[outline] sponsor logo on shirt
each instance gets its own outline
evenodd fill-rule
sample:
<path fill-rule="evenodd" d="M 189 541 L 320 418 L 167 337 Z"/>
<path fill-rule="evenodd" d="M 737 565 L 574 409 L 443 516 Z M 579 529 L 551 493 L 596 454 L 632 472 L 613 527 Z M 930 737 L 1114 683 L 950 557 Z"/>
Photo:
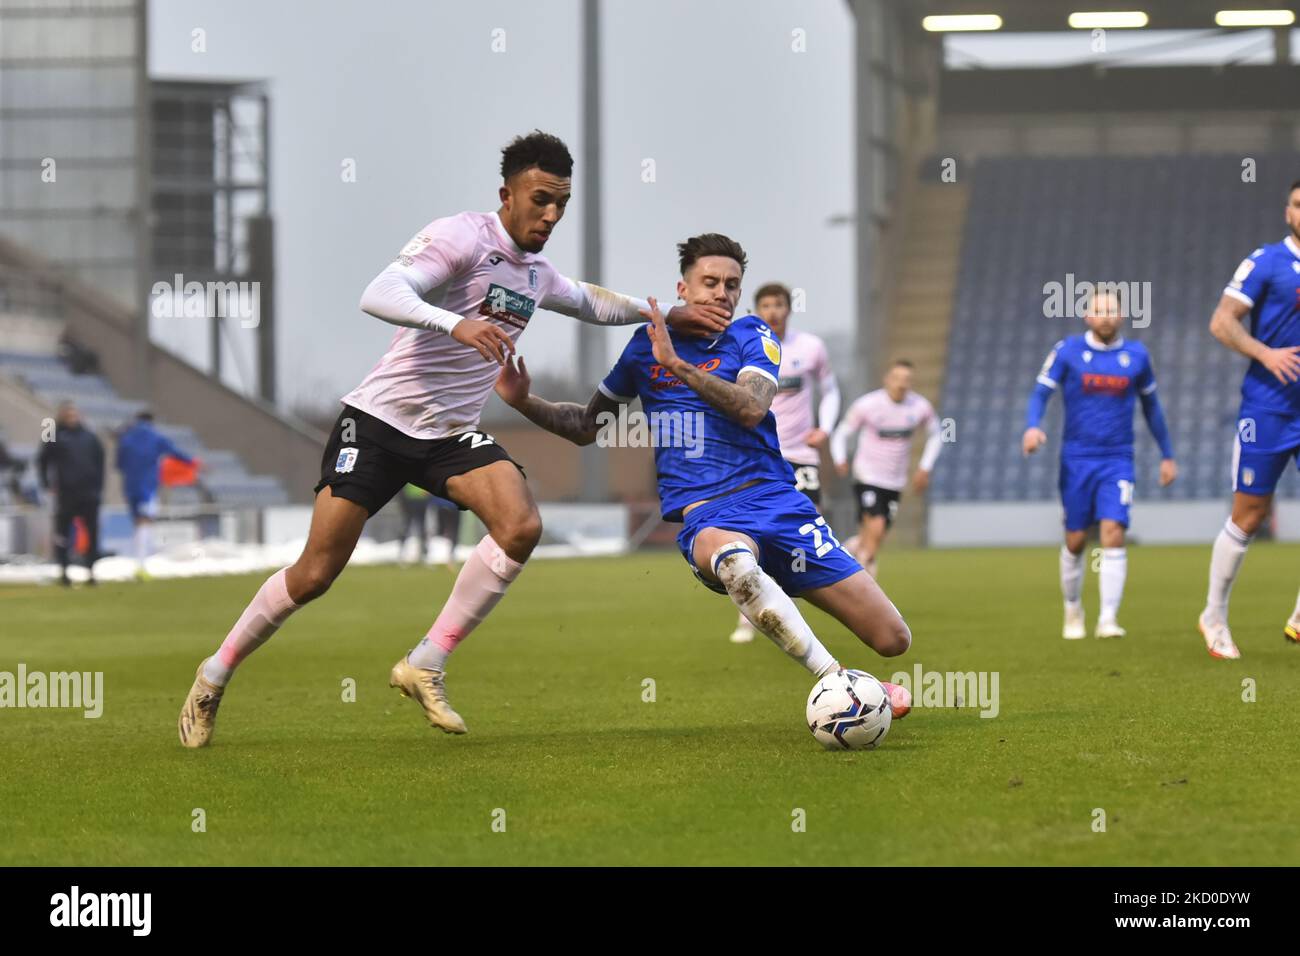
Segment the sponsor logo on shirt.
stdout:
<path fill-rule="evenodd" d="M 651 388 L 655 390 L 661 390 L 685 384 L 681 380 L 667 371 L 662 365 L 652 364 L 648 370 Z M 697 368 L 707 373 L 713 373 L 721 364 L 721 358 L 712 358 L 704 362 L 695 364 Z"/>
<path fill-rule="evenodd" d="M 878 436 L 883 439 L 907 439 L 911 437 L 914 431 L 914 426 L 910 425 L 905 427 L 893 428 L 883 428 L 877 430 Z"/>
<path fill-rule="evenodd" d="M 803 388 L 804 380 L 803 376 L 799 375 L 781 377 L 778 382 L 778 390 L 782 392 L 794 391 L 798 391 Z"/>
<path fill-rule="evenodd" d="M 1117 396 L 1122 396 L 1128 391 L 1131 380 L 1129 376 L 1101 374 L 1097 373 L 1084 373 L 1081 377 L 1083 392 L 1090 394 L 1105 394 Z"/>
<path fill-rule="evenodd" d="M 500 320 L 521 329 L 526 327 L 536 308 L 535 300 L 525 295 L 515 292 L 495 283 L 491 283 L 479 310 L 481 315 Z"/>

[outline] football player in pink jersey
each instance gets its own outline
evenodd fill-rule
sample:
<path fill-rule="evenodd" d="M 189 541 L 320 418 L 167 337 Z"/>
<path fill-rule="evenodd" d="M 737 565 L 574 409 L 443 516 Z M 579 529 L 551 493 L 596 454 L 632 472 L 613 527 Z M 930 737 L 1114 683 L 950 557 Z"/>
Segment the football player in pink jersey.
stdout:
<path fill-rule="evenodd" d="M 294 611 L 325 593 L 347 564 L 367 520 L 409 482 L 476 514 L 488 529 L 460 571 L 451 593 L 425 638 L 393 666 L 389 683 L 419 703 L 431 725 L 449 733 L 466 733 L 466 724 L 449 704 L 444 683 L 448 655 L 492 610 L 521 571 L 542 533 L 539 513 L 520 468 L 493 438 L 479 429 L 480 414 L 501 368 L 538 308 L 559 312 L 589 323 L 611 325 L 639 324 L 650 303 L 561 276 L 541 253 L 571 196 L 572 157 L 563 141 L 536 130 L 502 149 L 500 207 L 494 212 L 467 212 L 433 221 L 412 238 L 363 292 L 360 309 L 398 327 L 388 350 L 359 386 L 342 398 L 343 408 L 325 449 L 308 538 L 300 558 L 264 582 L 216 652 L 201 663 L 177 723 L 182 744 L 199 748 L 210 741 L 219 704 L 236 666 L 271 637 Z M 682 333 L 707 334 L 725 330 L 731 313 L 711 304 L 673 307 L 666 320 Z"/>
<path fill-rule="evenodd" d="M 877 556 L 896 514 L 901 493 L 906 485 L 913 439 L 923 429 L 928 437 L 913 482 L 914 489 L 922 494 L 928 486 L 930 473 L 941 449 L 941 434 L 936 414 L 929 401 L 912 390 L 913 364 L 905 359 L 896 359 L 884 376 L 883 387 L 863 395 L 852 404 L 831 439 L 831 455 L 840 476 L 848 475 L 847 444 L 849 438 L 856 434 L 857 445 L 852 464 L 853 485 L 860 523 L 856 554 L 866 570 L 876 576 Z"/>
<path fill-rule="evenodd" d="M 790 289 L 779 283 L 769 283 L 760 287 L 755 294 L 755 312 L 770 328 L 782 345 L 778 389 L 770 405 L 776 421 L 782 456 L 793 467 L 796 489 L 802 492 L 819 508 L 821 502 L 820 449 L 826 445 L 839 413 L 840 394 L 825 344 L 819 336 L 789 327 L 792 300 Z M 736 644 L 754 641 L 755 628 L 742 613 L 729 639 Z"/>

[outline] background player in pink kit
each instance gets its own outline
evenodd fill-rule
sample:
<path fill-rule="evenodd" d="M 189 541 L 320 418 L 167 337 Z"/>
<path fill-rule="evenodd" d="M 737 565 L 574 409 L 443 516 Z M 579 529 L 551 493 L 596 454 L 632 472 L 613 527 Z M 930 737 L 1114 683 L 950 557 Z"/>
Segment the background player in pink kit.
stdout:
<path fill-rule="evenodd" d="M 856 555 L 868 572 L 875 576 L 878 552 L 896 515 L 900 495 L 906 485 L 913 439 L 919 430 L 924 429 L 928 437 L 913 482 L 914 489 L 920 494 L 928 487 L 930 474 L 941 449 L 941 437 L 937 417 L 929 400 L 911 390 L 913 365 L 905 359 L 897 359 L 884 376 L 883 387 L 863 395 L 852 404 L 831 439 L 831 455 L 839 474 L 848 475 L 847 444 L 849 437 L 856 434 L 857 444 L 852 464 L 853 486 L 860 524 Z"/>
<path fill-rule="evenodd" d="M 795 487 L 820 508 L 821 500 L 820 449 L 827 444 L 839 413 L 841 397 L 825 343 L 818 336 L 789 327 L 792 295 L 787 287 L 776 282 L 760 286 L 755 296 L 755 313 L 767 324 L 782 345 L 778 388 L 770 408 L 775 416 L 782 457 L 791 464 L 795 477 Z M 742 613 L 730 639 L 737 644 L 753 642 L 756 629 Z"/>
<path fill-rule="evenodd" d="M 431 725 L 451 733 L 466 733 L 466 725 L 447 700 L 444 674 L 448 654 L 490 613 L 522 569 L 541 535 L 541 517 L 519 467 L 492 437 L 478 430 L 479 417 L 502 365 L 539 306 L 597 324 L 620 325 L 640 322 L 649 303 L 564 277 L 540 254 L 569 202 L 572 158 L 563 141 L 537 130 L 508 144 L 502 151 L 500 205 L 496 212 L 466 212 L 430 223 L 402 248 L 397 258 L 370 283 L 361 297 L 361 310 L 399 327 L 386 353 L 358 387 L 342 398 L 344 407 L 326 446 L 308 538 L 300 558 L 265 581 L 215 654 L 202 662 L 178 720 L 179 737 L 186 747 L 206 746 L 212 736 L 217 708 L 236 666 L 274 633 L 296 609 L 325 593 L 347 564 L 367 520 L 409 482 L 476 513 L 488 531 L 459 572 L 453 590 L 425 638 L 392 668 L 390 684 L 420 703 Z M 722 332 L 731 314 L 714 306 L 685 306 L 672 309 L 669 319 L 680 332 Z"/>

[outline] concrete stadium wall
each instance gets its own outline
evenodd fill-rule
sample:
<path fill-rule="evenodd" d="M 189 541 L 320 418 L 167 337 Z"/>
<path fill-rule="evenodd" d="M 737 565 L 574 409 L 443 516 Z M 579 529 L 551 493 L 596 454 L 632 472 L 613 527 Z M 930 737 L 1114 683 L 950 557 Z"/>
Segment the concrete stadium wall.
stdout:
<path fill-rule="evenodd" d="M 933 547 L 1018 546 L 1042 546 L 1059 544 L 1062 537 L 1062 510 L 1058 502 L 948 502 L 931 504 L 929 514 L 929 542 Z M 1135 502 L 1132 507 L 1130 532 L 1133 540 L 1151 544 L 1209 544 L 1217 534 L 1230 511 L 1230 500 L 1172 502 Z M 1300 541 L 1300 500 L 1277 500 L 1274 531 L 1278 540 Z"/>

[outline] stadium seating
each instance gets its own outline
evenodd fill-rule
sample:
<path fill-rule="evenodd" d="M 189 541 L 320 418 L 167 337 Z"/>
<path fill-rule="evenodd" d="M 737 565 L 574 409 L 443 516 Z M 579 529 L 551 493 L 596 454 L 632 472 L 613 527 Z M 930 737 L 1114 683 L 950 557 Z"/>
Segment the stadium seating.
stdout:
<path fill-rule="evenodd" d="M 116 432 L 126 426 L 143 407 L 145 403 L 121 397 L 104 378 L 98 375 L 75 375 L 51 352 L 0 350 L 0 373 L 19 380 L 45 404 L 52 406 L 64 400 L 74 401 L 85 419 L 101 432 Z M 166 501 L 173 505 L 198 504 L 205 501 L 205 491 L 215 505 L 229 507 L 259 507 L 283 504 L 289 500 L 286 490 L 276 477 L 250 474 L 235 453 L 205 447 L 191 428 L 170 424 L 160 418 L 156 426 L 182 449 L 204 462 L 200 479 L 203 487 L 174 487 L 167 490 Z"/>
<path fill-rule="evenodd" d="M 1283 238 L 1282 198 L 1295 164 L 1258 157 L 1259 182 L 1242 183 L 1240 156 L 993 158 L 981 160 L 972 173 L 941 411 L 956 421 L 956 441 L 946 448 L 933 484 L 934 501 L 1041 500 L 1056 498 L 1061 399 L 1053 399 L 1045 425 L 1050 440 L 1046 451 L 1026 460 L 1020 450 L 1026 403 L 1037 373 L 1056 340 L 1085 331 L 1081 319 L 1044 317 L 1045 282 L 1128 281 L 1150 282 L 1150 325 L 1125 329 L 1125 336 L 1143 341 L 1151 353 L 1182 474 L 1171 488 L 1158 488 L 1159 453 L 1140 416 L 1136 416 L 1138 496 L 1149 500 L 1224 499 L 1230 492 L 1231 447 L 1245 361 L 1217 343 L 1208 332 L 1208 321 L 1222 289 L 1241 259 L 1261 244 Z M 1300 498 L 1300 482 L 1291 468 L 1278 487 L 1279 496 Z"/>

